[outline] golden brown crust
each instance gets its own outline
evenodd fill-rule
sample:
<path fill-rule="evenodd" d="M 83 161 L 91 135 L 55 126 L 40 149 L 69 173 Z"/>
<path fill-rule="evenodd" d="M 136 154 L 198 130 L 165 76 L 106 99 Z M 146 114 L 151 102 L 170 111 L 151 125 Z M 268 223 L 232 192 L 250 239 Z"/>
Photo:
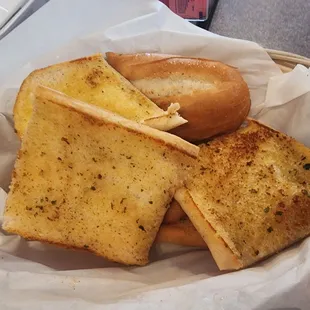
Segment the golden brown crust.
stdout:
<path fill-rule="evenodd" d="M 179 222 L 187 218 L 187 216 L 179 204 L 175 199 L 173 199 L 165 215 L 163 222 L 165 224 L 174 224 Z"/>
<path fill-rule="evenodd" d="M 170 224 L 162 224 L 158 233 L 155 240 L 156 243 L 168 243 L 186 246 L 199 247 L 203 247 L 203 248 L 207 247 L 207 246 L 203 239 L 197 231 L 191 222 L 187 218 L 187 220 L 180 221 L 176 223 Z"/>
<path fill-rule="evenodd" d="M 212 136 L 236 130 L 241 124 L 249 113 L 250 107 L 250 97 L 248 87 L 237 70 L 222 63 L 206 59 L 177 56 L 171 55 L 149 54 L 123 54 L 107 53 L 107 62 L 112 66 L 131 82 L 147 96 L 164 109 L 172 102 L 177 102 L 181 105 L 180 114 L 190 122 L 172 130 L 173 133 L 191 141 L 203 140 Z"/>
<path fill-rule="evenodd" d="M 225 81 L 229 81 L 232 79 L 240 80 L 240 76 L 235 73 L 236 68 L 227 65 L 220 62 L 204 58 L 192 57 L 175 55 L 150 53 L 132 54 L 119 54 L 111 52 L 107 52 L 106 55 L 108 63 L 118 71 L 122 71 L 124 78 L 136 80 L 148 77 L 168 77 L 172 68 L 174 72 L 186 73 L 190 76 L 198 76 L 206 80 L 206 75 L 205 70 L 207 69 L 213 81 L 217 81 L 219 78 Z M 226 71 L 227 66 L 228 67 L 234 70 L 231 71 Z M 139 69 L 143 67 L 143 71 Z M 211 80 L 209 76 L 207 80 Z M 179 66 L 182 64 L 183 68 Z"/>
<path fill-rule="evenodd" d="M 300 143 L 289 137 L 254 120 L 248 120 L 247 125 L 236 132 L 216 138 L 206 144 L 202 144 L 199 157 L 195 171 L 187 185 L 188 190 L 195 204 L 205 219 L 213 228 L 240 261 L 244 267 L 248 266 L 277 252 L 310 234 L 310 169 L 310 150 Z M 198 228 L 196 218 L 189 215 L 188 209 L 176 198 L 199 232 L 203 232 L 203 222 Z"/>

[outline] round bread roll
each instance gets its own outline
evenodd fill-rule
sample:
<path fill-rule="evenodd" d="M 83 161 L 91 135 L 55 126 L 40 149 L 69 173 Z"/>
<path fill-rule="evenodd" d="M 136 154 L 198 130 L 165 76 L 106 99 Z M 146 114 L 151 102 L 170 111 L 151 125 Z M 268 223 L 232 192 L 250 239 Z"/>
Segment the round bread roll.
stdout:
<path fill-rule="evenodd" d="M 110 52 L 106 54 L 108 63 L 118 71 L 142 92 L 159 106 L 166 110 L 171 103 L 179 103 L 181 107 L 178 113 L 189 122 L 170 131 L 170 132 L 190 141 L 204 140 L 213 136 L 233 131 L 239 127 L 248 115 L 250 108 L 250 96 L 248 87 L 237 69 L 219 62 L 206 59 L 159 54 L 118 54 Z"/>
<path fill-rule="evenodd" d="M 196 247 L 200 247 L 207 248 L 207 246 L 205 242 L 201 236 L 190 221 L 189 219 L 172 224 L 162 224 L 156 236 L 155 243 L 169 243 L 179 245 Z"/>
<path fill-rule="evenodd" d="M 187 216 L 179 204 L 175 199 L 173 199 L 167 211 L 163 220 L 163 224 L 173 224 L 178 222 L 187 218 Z"/>

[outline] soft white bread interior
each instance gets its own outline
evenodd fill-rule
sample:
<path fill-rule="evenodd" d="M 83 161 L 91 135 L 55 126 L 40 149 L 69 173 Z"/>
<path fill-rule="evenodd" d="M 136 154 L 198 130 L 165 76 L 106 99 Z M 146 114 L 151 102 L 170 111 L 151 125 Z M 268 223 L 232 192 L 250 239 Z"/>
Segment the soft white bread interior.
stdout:
<path fill-rule="evenodd" d="M 32 116 L 23 137 L 22 144 L 16 161 L 5 210 L 3 229 L 8 232 L 18 234 L 25 238 L 58 244 L 69 247 L 86 249 L 114 261 L 129 264 L 143 265 L 147 263 L 149 250 L 155 238 L 166 211 L 166 207 L 170 202 L 177 188 L 181 187 L 194 158 L 198 155 L 199 148 L 175 136 L 132 121 L 95 106 L 78 101 L 59 92 L 40 86 L 35 89 Z"/>
<path fill-rule="evenodd" d="M 310 234 L 310 149 L 293 139 L 254 120 L 249 120 L 243 127 L 236 132 L 219 137 L 205 144 L 201 144 L 199 158 L 192 174 L 186 183 L 186 187 L 177 191 L 175 197 L 207 244 L 216 262 L 221 270 L 237 269 L 246 267 L 275 253 L 285 248 Z"/>
<path fill-rule="evenodd" d="M 248 87 L 237 69 L 216 61 L 206 59 L 158 54 L 118 54 L 110 52 L 106 53 L 108 63 L 125 77 L 142 92 L 164 110 L 174 101 L 181 105 L 180 114 L 189 122 L 172 130 L 173 133 L 182 137 L 187 140 L 194 141 L 202 140 L 213 136 L 236 130 L 242 123 L 250 111 L 250 96 Z"/>
<path fill-rule="evenodd" d="M 44 68 L 33 71 L 24 81 L 18 94 L 14 108 L 14 119 L 16 132 L 21 138 L 25 131 L 33 110 L 31 95 L 35 87 L 39 84 L 56 90 L 64 93 L 74 98 L 109 110 L 129 119 L 139 122 L 143 122 L 152 127 L 166 131 L 187 122 L 176 113 L 178 106 L 168 112 L 161 109 L 144 95 L 135 87 L 116 71 L 106 62 L 101 54 L 97 54 L 79 59 L 57 64 Z"/>

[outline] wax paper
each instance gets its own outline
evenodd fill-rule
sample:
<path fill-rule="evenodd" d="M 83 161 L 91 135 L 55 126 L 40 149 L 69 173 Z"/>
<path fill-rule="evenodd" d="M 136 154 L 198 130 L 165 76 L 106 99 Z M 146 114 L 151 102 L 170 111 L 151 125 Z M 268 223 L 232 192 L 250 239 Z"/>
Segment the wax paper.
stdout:
<path fill-rule="evenodd" d="M 242 310 L 255 309 L 310 309 L 310 239 L 305 240 L 270 258 L 245 270 L 233 272 L 220 272 L 208 250 L 175 246 L 165 244 L 154 246 L 151 252 L 151 263 L 144 267 L 128 267 L 110 262 L 86 252 L 68 250 L 34 241 L 26 241 L 18 236 L 9 235 L 0 230 L 0 309 L 23 309 L 27 310 L 48 309 L 180 309 Z M 310 94 L 309 69 L 298 65 L 293 72 L 283 74 L 261 46 L 255 43 L 218 36 L 197 27 L 175 15 L 157 0 L 124 1 L 103 1 L 102 17 L 109 26 L 85 37 L 80 38 L 29 62 L 9 77 L 5 78 L 0 86 L 0 188 L 0 215 L 3 210 L 16 154 L 20 144 L 14 132 L 12 115 L 15 97 L 22 81 L 32 70 L 62 61 L 101 52 L 111 51 L 124 53 L 153 52 L 202 57 L 218 60 L 238 68 L 248 84 L 251 94 L 252 106 L 250 115 L 310 146 Z M 134 18 L 130 18 L 129 12 L 134 12 Z"/>

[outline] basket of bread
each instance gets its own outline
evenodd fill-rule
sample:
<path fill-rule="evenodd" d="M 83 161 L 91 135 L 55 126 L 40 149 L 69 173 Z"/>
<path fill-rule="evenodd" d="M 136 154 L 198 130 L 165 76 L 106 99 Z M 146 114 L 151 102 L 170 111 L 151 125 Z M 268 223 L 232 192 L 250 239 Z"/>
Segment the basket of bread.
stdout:
<path fill-rule="evenodd" d="M 115 19 L 115 4 L 106 8 L 100 32 L 70 42 L 47 54 L 38 52 L 9 77 L 0 78 L 0 137 L 0 308 L 7 309 L 123 309 L 197 309 L 230 310 L 297 308 L 306 309 L 309 304 L 310 246 L 310 131 L 309 122 L 310 100 L 309 59 L 289 53 L 264 49 L 255 43 L 218 36 L 203 30 L 181 19 L 155 0 L 130 1 L 134 10 L 123 0 Z"/>
<path fill-rule="evenodd" d="M 109 52 L 104 56 L 99 54 L 49 66 L 32 72 L 21 85 L 14 107 L 14 121 L 17 134 L 21 140 L 21 147 L 16 160 L 4 215 L 3 230 L 31 240 L 37 240 L 75 249 L 82 249 L 126 265 L 144 265 L 148 263 L 149 252 L 154 242 L 164 242 L 208 248 L 220 270 L 233 270 L 247 267 L 276 253 L 307 236 L 310 232 L 310 149 L 290 137 L 248 117 L 251 103 L 248 86 L 236 68 L 212 60 L 160 54 L 120 54 Z"/>

